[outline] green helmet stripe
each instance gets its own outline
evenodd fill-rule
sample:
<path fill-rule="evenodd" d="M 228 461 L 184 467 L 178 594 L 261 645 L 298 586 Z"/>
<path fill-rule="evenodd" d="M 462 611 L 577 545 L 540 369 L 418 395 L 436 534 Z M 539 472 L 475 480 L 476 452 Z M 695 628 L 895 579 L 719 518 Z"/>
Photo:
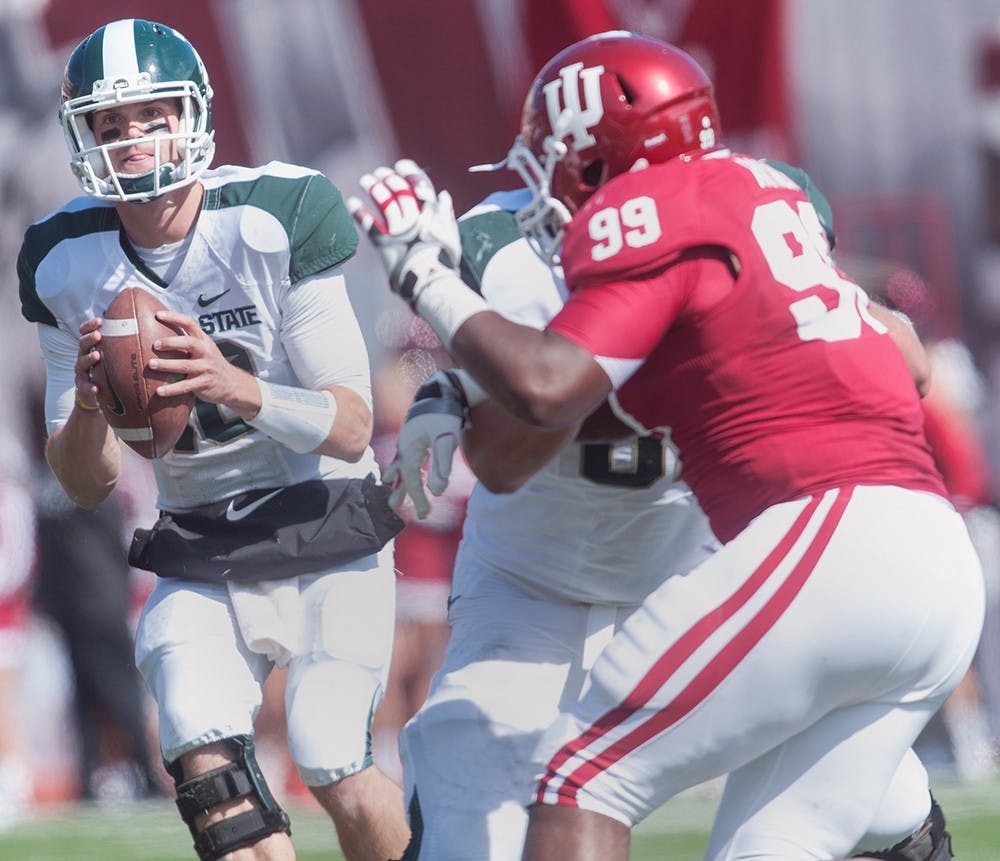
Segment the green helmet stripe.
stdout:
<path fill-rule="evenodd" d="M 71 56 L 67 69 L 67 76 L 64 84 L 62 97 L 64 101 L 69 99 L 92 94 L 94 82 L 105 78 L 102 46 L 106 27 L 102 27 L 80 45 Z"/>
<path fill-rule="evenodd" d="M 139 73 L 140 67 L 139 59 L 136 54 L 136 43 L 135 22 L 132 18 L 109 23 L 104 29 L 102 51 L 104 73 L 134 81 Z"/>

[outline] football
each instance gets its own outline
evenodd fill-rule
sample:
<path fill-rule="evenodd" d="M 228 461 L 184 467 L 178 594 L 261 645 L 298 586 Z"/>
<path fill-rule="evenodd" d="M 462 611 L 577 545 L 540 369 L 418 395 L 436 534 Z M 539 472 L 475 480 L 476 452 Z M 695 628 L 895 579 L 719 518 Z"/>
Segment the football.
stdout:
<path fill-rule="evenodd" d="M 151 358 L 183 358 L 184 354 L 173 351 L 154 351 L 152 345 L 157 338 L 175 335 L 180 331 L 156 320 L 155 313 L 166 308 L 155 296 L 139 288 L 131 287 L 118 294 L 103 314 L 102 337 L 98 349 L 102 357 L 92 370 L 92 378 L 99 388 L 98 401 L 105 418 L 118 437 L 143 457 L 150 459 L 162 457 L 174 447 L 185 428 L 194 402 L 193 395 L 165 398 L 156 394 L 157 387 L 163 383 L 176 381 L 176 375 L 149 370 L 148 363 Z"/>

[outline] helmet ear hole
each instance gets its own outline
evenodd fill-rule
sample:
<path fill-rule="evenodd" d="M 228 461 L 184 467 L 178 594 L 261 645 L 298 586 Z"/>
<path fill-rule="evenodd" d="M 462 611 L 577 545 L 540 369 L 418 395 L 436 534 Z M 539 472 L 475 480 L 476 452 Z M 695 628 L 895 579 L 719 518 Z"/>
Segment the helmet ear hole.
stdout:
<path fill-rule="evenodd" d="M 595 188 L 602 184 L 605 179 L 605 162 L 601 159 L 597 159 L 587 164 L 583 169 L 581 173 L 581 178 L 584 185 L 590 188 Z"/>
<path fill-rule="evenodd" d="M 629 106 L 635 105 L 636 97 L 627 82 L 623 79 L 621 75 L 616 75 L 615 77 L 622 96 Z"/>

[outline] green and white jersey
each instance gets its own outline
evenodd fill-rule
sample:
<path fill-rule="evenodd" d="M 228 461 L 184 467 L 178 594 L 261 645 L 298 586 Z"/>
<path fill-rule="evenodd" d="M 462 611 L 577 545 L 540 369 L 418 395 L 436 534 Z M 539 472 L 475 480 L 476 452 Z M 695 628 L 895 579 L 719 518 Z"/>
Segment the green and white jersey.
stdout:
<path fill-rule="evenodd" d="M 689 572 L 718 548 L 705 517 L 686 484 L 672 480 L 677 466 L 673 451 L 658 441 L 647 437 L 616 444 L 572 444 L 512 494 L 493 494 L 477 483 L 470 499 L 454 576 L 453 595 L 473 592 L 472 580 L 489 571 L 515 577 L 540 597 L 612 605 L 637 604 L 667 576 Z M 517 227 L 513 213 L 530 199 L 527 189 L 493 194 L 460 219 L 463 279 L 505 317 L 541 330 L 563 305 L 567 294 L 560 269 L 551 269 L 534 251 Z"/>
<path fill-rule="evenodd" d="M 167 284 L 150 268 L 127 240 L 113 204 L 80 197 L 28 228 L 18 261 L 22 312 L 29 321 L 38 322 L 48 373 L 46 416 L 50 429 L 66 421 L 73 404 L 72 366 L 78 353 L 79 325 L 91 317 L 101 315 L 120 291 L 133 285 L 152 293 L 169 308 L 192 316 L 231 362 L 272 383 L 315 388 L 327 385 L 348 385 L 371 403 L 369 359 L 338 268 L 356 252 L 357 234 L 338 190 L 321 173 L 274 161 L 258 169 L 226 166 L 202 174 L 205 199 L 179 268 Z M 153 462 L 161 509 L 183 510 L 255 488 L 283 486 L 321 476 L 363 476 L 377 468 L 370 451 L 354 465 L 321 455 L 295 453 L 215 405 L 197 401 L 188 428 L 172 452 Z"/>

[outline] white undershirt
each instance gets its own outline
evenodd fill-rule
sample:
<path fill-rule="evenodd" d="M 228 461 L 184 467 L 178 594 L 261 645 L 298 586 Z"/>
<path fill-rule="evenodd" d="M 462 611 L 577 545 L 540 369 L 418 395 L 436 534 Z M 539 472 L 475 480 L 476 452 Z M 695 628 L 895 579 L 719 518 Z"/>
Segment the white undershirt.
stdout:
<path fill-rule="evenodd" d="M 132 243 L 132 246 L 136 253 L 149 269 L 153 272 L 165 283 L 169 284 L 180 270 L 193 238 L 193 231 L 183 239 L 177 242 L 164 244 L 154 248 L 145 248 Z"/>

